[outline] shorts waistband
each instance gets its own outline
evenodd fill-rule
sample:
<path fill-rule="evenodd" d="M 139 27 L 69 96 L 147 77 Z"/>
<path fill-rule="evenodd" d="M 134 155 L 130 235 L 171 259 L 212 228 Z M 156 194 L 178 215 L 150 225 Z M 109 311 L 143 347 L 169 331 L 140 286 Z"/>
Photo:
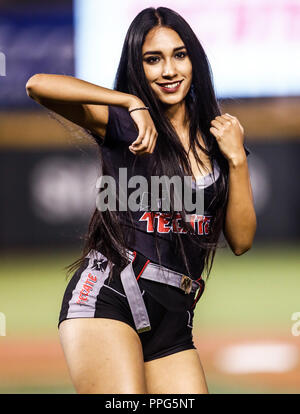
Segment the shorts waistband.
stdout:
<path fill-rule="evenodd" d="M 147 310 L 138 284 L 139 278 L 142 278 L 169 285 L 176 287 L 182 290 L 187 294 L 194 293 L 199 289 L 199 291 L 193 305 L 194 308 L 202 293 L 204 288 L 204 282 L 201 277 L 197 280 L 193 280 L 187 276 L 162 266 L 160 266 L 152 262 L 138 252 L 127 249 L 126 253 L 130 262 L 120 273 L 120 277 L 131 311 L 137 332 L 139 333 L 151 330 L 151 327 Z M 95 250 L 92 250 L 87 257 L 91 257 L 91 255 L 98 257 L 104 257 L 103 254 Z"/>
<path fill-rule="evenodd" d="M 193 293 L 199 288 L 201 278 L 194 280 L 187 276 L 179 273 L 163 266 L 161 266 L 152 262 L 148 259 L 143 256 L 138 252 L 134 251 L 127 250 L 127 254 L 129 259 L 133 263 L 135 262 L 136 258 L 140 259 L 142 257 L 144 264 L 142 268 L 137 277 L 137 281 L 140 277 L 142 278 L 170 285 L 179 288 L 185 292 L 186 294 Z"/>

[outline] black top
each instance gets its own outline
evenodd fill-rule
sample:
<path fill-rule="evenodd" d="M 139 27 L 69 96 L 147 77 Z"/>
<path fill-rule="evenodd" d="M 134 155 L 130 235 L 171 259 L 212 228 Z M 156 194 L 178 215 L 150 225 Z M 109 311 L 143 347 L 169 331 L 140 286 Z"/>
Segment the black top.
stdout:
<path fill-rule="evenodd" d="M 132 212 L 133 224 L 127 220 L 124 213 L 118 213 L 121 225 L 126 226 L 130 233 L 128 248 L 139 252 L 155 263 L 159 263 L 155 248 L 154 225 L 157 229 L 157 241 L 161 257 L 161 264 L 180 273 L 187 274 L 187 270 L 182 257 L 176 249 L 175 232 L 179 233 L 186 253 L 191 275 L 195 279 L 200 278 L 204 265 L 204 257 L 203 252 L 193 240 L 204 237 L 209 234 L 211 221 L 214 214 L 211 204 L 213 193 L 213 181 L 217 184 L 220 175 L 218 164 L 214 162 L 214 169 L 212 173 L 193 183 L 193 188 L 204 192 L 204 215 L 190 214 L 190 221 L 197 233 L 192 238 L 183 232 L 183 229 L 180 225 L 180 215 L 173 224 L 166 213 L 158 211 L 153 224 L 146 196 L 141 202 L 140 211 Z M 137 155 L 132 154 L 128 148 L 131 143 L 137 138 L 138 132 L 133 120 L 125 108 L 114 106 L 108 106 L 109 116 L 105 138 L 92 134 L 102 151 L 103 167 L 103 175 L 110 175 L 114 177 L 118 188 L 119 182 L 119 168 L 125 168 L 127 173 L 127 181 L 134 175 L 141 175 L 147 178 L 152 154 Z M 136 189 L 128 190 L 128 196 Z M 245 146 L 247 157 L 249 152 Z"/>

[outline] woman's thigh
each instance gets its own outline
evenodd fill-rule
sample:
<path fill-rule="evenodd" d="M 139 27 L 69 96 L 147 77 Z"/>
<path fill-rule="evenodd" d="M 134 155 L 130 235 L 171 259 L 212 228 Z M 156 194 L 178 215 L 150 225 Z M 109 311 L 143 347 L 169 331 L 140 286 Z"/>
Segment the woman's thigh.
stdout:
<path fill-rule="evenodd" d="M 151 361 L 145 362 L 145 369 L 147 392 L 151 394 L 207 394 L 208 392 L 205 376 L 199 356 L 196 348 L 179 352 L 160 358 L 155 359 Z"/>
<path fill-rule="evenodd" d="M 142 394 L 147 392 L 145 380 L 143 352 L 140 340 L 136 332 L 128 325 L 121 321 L 103 318 L 79 318 L 65 320 L 60 324 L 59 333 L 61 343 L 74 387 L 78 393 L 120 394 L 125 393 Z"/>

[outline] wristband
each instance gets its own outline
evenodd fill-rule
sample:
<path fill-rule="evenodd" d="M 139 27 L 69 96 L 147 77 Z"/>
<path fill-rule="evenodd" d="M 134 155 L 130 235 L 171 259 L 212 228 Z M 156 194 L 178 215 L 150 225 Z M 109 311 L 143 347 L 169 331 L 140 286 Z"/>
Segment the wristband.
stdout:
<path fill-rule="evenodd" d="M 134 111 L 139 110 L 149 110 L 149 107 L 145 106 L 146 107 L 141 107 L 135 108 L 129 111 L 129 114 Z"/>

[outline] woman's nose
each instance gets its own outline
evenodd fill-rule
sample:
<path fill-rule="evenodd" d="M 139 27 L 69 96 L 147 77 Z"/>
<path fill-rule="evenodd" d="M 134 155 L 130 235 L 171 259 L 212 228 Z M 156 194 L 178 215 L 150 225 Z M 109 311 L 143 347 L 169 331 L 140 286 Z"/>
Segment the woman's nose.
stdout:
<path fill-rule="evenodd" d="M 167 60 L 163 68 L 163 72 L 162 76 L 170 77 L 174 77 L 172 76 L 176 75 L 176 69 L 173 63 L 172 62 Z"/>

